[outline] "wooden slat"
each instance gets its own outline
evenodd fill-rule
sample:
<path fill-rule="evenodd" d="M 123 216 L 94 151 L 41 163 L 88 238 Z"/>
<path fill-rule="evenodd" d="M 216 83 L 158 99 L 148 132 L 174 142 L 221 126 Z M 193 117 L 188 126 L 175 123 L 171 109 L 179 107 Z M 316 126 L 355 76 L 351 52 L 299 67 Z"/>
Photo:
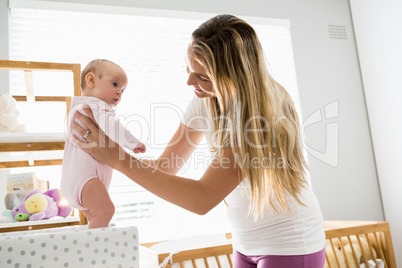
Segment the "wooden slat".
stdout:
<path fill-rule="evenodd" d="M 218 268 L 222 268 L 222 265 L 221 264 L 218 256 L 215 256 L 216 261 L 218 266 Z"/>
<path fill-rule="evenodd" d="M 71 107 L 72 99 L 73 98 L 70 97 L 66 98 L 66 113 L 67 117 L 65 118 L 68 118 L 68 115 Z"/>
<path fill-rule="evenodd" d="M 81 69 L 80 64 L 73 64 L 73 71 L 74 89 L 74 96 L 81 96 Z"/>
<path fill-rule="evenodd" d="M 232 246 L 233 245 L 222 245 L 224 246 L 219 246 L 201 249 L 198 249 L 192 250 L 188 252 L 181 252 L 173 256 L 173 262 L 184 260 L 194 259 L 207 257 L 214 256 L 225 255 L 232 252 L 233 251 Z"/>
<path fill-rule="evenodd" d="M 16 227 L 0 228 L 0 233 L 11 232 L 20 231 L 37 230 L 41 229 L 54 228 L 66 226 L 70 226 L 79 225 L 80 222 L 78 221 L 74 221 L 72 222 L 56 223 L 42 224 L 38 225 L 22 226 Z"/>
<path fill-rule="evenodd" d="M 7 70 L 19 70 L 52 71 L 76 71 L 77 65 L 80 69 L 80 64 L 59 63 L 43 62 L 18 61 L 2 60 L 0 60 L 0 69 Z M 79 70 L 78 73 L 80 73 Z"/>
<path fill-rule="evenodd" d="M 335 248 L 331 239 L 329 240 L 333 253 L 334 251 L 334 256 L 336 261 L 337 267 L 340 267 L 340 262 L 338 258 L 338 254 L 336 252 Z"/>
<path fill-rule="evenodd" d="M 389 225 L 388 221 L 384 224 L 387 226 L 386 230 L 384 230 L 385 240 L 387 255 L 389 259 L 389 267 L 397 267 L 396 262 L 395 254 L 392 241 Z"/>
<path fill-rule="evenodd" d="M 227 254 L 228 262 L 229 260 L 230 267 L 233 267 L 232 259 L 230 255 L 231 254 Z"/>
<path fill-rule="evenodd" d="M 343 256 L 345 257 L 345 262 L 348 268 L 349 266 L 350 268 L 349 264 L 349 260 L 348 260 L 346 252 L 343 245 L 342 241 L 340 239 L 340 244 Z M 351 246 L 353 252 L 353 247 L 351 244 Z M 352 254 L 355 256 L 356 259 L 355 253 Z"/>
<path fill-rule="evenodd" d="M 0 162 L 0 168 L 11 168 L 28 167 L 30 166 L 28 161 L 11 161 L 9 162 Z M 33 166 L 45 166 L 62 165 L 62 159 L 56 159 L 52 160 L 35 160 Z"/>
<path fill-rule="evenodd" d="M 25 143 L 0 143 L 0 152 L 16 152 L 37 151 L 43 151 L 60 150 L 64 150 L 64 148 L 65 142 L 39 142 L 29 143 L 23 142 Z"/>
<path fill-rule="evenodd" d="M 386 268 L 388 268 L 388 264 L 386 263 L 390 262 L 386 259 L 384 252 L 384 248 L 381 245 L 380 241 L 378 240 L 377 233 L 372 233 L 374 237 L 374 244 L 376 247 L 378 252 L 379 252 L 381 260 L 385 260 L 387 261 L 384 261 L 385 267 Z"/>
<path fill-rule="evenodd" d="M 79 223 L 80 225 L 84 225 L 88 224 L 88 222 L 85 216 L 81 210 L 79 210 L 79 215 L 80 219 Z"/>
<path fill-rule="evenodd" d="M 352 254 L 356 265 L 359 266 L 359 264 L 360 260 L 358 260 L 357 255 L 353 246 L 353 244 L 350 238 L 350 236 L 347 236 L 348 241 L 350 246 L 351 246 Z M 347 255 L 344 252 L 345 256 Z"/>
<path fill-rule="evenodd" d="M 207 258 L 203 258 L 205 266 L 205 268 L 209 268 L 209 266 Z"/>
<path fill-rule="evenodd" d="M 359 245 L 361 250 L 362 250 L 362 254 L 364 262 L 366 266 L 366 267 L 370 267 L 368 263 L 368 260 L 366 254 L 364 254 L 364 248 L 361 242 L 359 235 L 356 235 L 357 239 Z"/>
<path fill-rule="evenodd" d="M 375 263 L 377 268 L 379 268 L 379 264 L 377 262 L 376 255 L 375 255 L 373 247 L 371 246 L 372 244 L 367 233 L 364 234 L 367 242 L 369 246 L 370 254 L 371 252 L 372 259 Z"/>
<path fill-rule="evenodd" d="M 174 255 L 172 259 L 173 263 L 177 263 L 182 261 L 186 261 L 196 259 L 200 259 L 209 257 L 214 256 L 224 255 L 231 254 L 233 250 L 232 245 L 224 245 L 220 246 L 212 247 L 197 249 L 185 251 L 180 252 Z M 163 253 L 158 256 L 159 262 L 160 263 L 162 263 L 165 258 L 169 256 L 169 253 Z"/>
<path fill-rule="evenodd" d="M 35 101 L 45 102 L 49 101 L 58 102 L 71 102 L 72 97 L 70 96 L 35 96 Z M 14 99 L 17 101 L 27 101 L 27 97 L 25 96 L 13 95 Z"/>

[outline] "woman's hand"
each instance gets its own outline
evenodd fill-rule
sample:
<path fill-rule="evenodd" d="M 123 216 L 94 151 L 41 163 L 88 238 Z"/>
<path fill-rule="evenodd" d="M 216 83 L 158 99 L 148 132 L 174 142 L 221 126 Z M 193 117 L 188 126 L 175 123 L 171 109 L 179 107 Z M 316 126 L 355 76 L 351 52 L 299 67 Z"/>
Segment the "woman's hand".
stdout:
<path fill-rule="evenodd" d="M 86 139 L 87 143 L 82 142 L 73 134 L 72 141 L 73 143 L 92 156 L 97 160 L 110 166 L 116 169 L 118 169 L 119 160 L 124 159 L 127 155 L 123 148 L 109 138 L 99 127 L 95 119 L 91 109 L 85 104 L 83 111 L 88 115 L 86 116 L 79 112 L 75 112 L 74 117 L 84 124 L 90 132 Z M 86 130 L 72 120 L 72 126 L 77 133 L 82 137 L 86 134 L 87 130 Z"/>

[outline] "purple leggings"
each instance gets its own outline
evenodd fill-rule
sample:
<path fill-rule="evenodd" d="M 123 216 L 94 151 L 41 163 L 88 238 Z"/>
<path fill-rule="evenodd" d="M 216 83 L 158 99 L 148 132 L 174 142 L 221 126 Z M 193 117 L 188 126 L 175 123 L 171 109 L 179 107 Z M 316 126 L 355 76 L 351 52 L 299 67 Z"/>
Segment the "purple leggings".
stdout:
<path fill-rule="evenodd" d="M 320 251 L 315 253 L 304 255 L 273 255 L 247 256 L 240 253 L 236 251 L 233 252 L 233 260 L 235 268 L 323 268 L 325 261 L 325 248 Z"/>

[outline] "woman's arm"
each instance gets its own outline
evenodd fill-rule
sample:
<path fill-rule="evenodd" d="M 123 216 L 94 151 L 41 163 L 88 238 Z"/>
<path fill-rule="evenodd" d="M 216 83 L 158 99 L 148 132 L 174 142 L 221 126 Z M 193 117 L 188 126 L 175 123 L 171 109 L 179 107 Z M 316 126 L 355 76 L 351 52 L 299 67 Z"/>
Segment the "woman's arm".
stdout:
<path fill-rule="evenodd" d="M 176 174 L 180 170 L 196 148 L 202 139 L 205 134 L 201 131 L 197 131 L 181 123 L 162 154 L 157 160 L 145 160 L 141 159 L 141 161 L 146 163 L 160 170 L 170 174 Z"/>
<path fill-rule="evenodd" d="M 240 183 L 239 174 L 235 164 L 230 150 L 226 150 L 222 162 L 216 157 L 203 175 L 200 180 L 189 179 L 169 174 L 161 171 L 149 166 L 145 166 L 138 160 L 132 157 L 121 161 L 117 168 L 121 172 L 129 178 L 149 191 L 162 198 L 170 202 L 195 213 L 204 215 L 217 205 Z"/>
<path fill-rule="evenodd" d="M 75 115 L 91 132 L 87 139 L 89 143 L 82 143 L 77 138 L 73 137 L 75 143 L 84 150 L 100 161 L 107 164 L 123 173 L 129 178 L 149 191 L 166 200 L 181 207 L 198 214 L 205 214 L 217 205 L 240 183 L 241 179 L 238 167 L 235 163 L 233 155 L 230 149 L 225 150 L 222 158 L 215 157 L 200 180 L 194 180 L 172 175 L 156 169 L 141 162 L 128 154 L 119 146 L 111 140 L 101 131 L 93 120 L 91 111 L 86 111 L 90 118 L 76 113 Z M 72 125 L 79 135 L 84 135 L 86 131 L 77 124 Z"/>

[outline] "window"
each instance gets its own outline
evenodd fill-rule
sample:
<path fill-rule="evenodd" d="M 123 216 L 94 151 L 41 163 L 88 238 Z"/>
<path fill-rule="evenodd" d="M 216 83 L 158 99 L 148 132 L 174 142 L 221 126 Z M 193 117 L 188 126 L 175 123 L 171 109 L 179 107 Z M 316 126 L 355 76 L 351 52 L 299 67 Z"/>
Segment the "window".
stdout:
<path fill-rule="evenodd" d="M 185 57 L 187 47 L 191 34 L 210 15 L 194 19 L 184 12 L 167 16 L 149 15 L 143 15 L 137 11 L 132 14 L 128 11 L 111 13 L 101 12 L 89 12 L 70 10 L 46 9 L 40 6 L 34 9 L 21 7 L 16 0 L 10 2 L 11 7 L 10 30 L 10 60 L 20 60 L 81 63 L 82 68 L 91 60 L 97 58 L 105 58 L 116 62 L 126 70 L 129 82 L 128 87 L 117 109 L 120 118 L 133 133 L 146 144 L 148 150 L 146 157 L 158 157 L 180 123 L 180 116 L 193 96 L 193 92 L 186 84 L 187 79 Z M 229 232 L 222 204 L 205 216 L 198 216 L 170 204 L 147 192 L 116 171 L 109 190 L 116 207 L 115 222 L 121 224 L 130 224 L 139 226 L 142 242 L 161 240 L 182 236 L 205 233 Z M 255 28 L 261 40 L 273 75 L 290 93 L 295 101 L 300 114 L 300 108 L 289 26 L 287 21 L 263 19 L 254 23 L 246 18 Z M 205 140 L 179 174 L 191 178 L 199 178 L 206 168 L 209 155 Z M 13 72 L 10 79 L 11 93 L 16 95 L 24 93 L 23 79 Z M 38 89 L 42 94 L 62 90 L 63 84 L 56 80 L 51 83 L 51 87 Z M 40 132 L 40 127 L 31 126 L 30 132 Z M 57 179 L 53 179 L 53 186 L 58 188 Z M 48 79 L 45 74 L 35 79 Z"/>

